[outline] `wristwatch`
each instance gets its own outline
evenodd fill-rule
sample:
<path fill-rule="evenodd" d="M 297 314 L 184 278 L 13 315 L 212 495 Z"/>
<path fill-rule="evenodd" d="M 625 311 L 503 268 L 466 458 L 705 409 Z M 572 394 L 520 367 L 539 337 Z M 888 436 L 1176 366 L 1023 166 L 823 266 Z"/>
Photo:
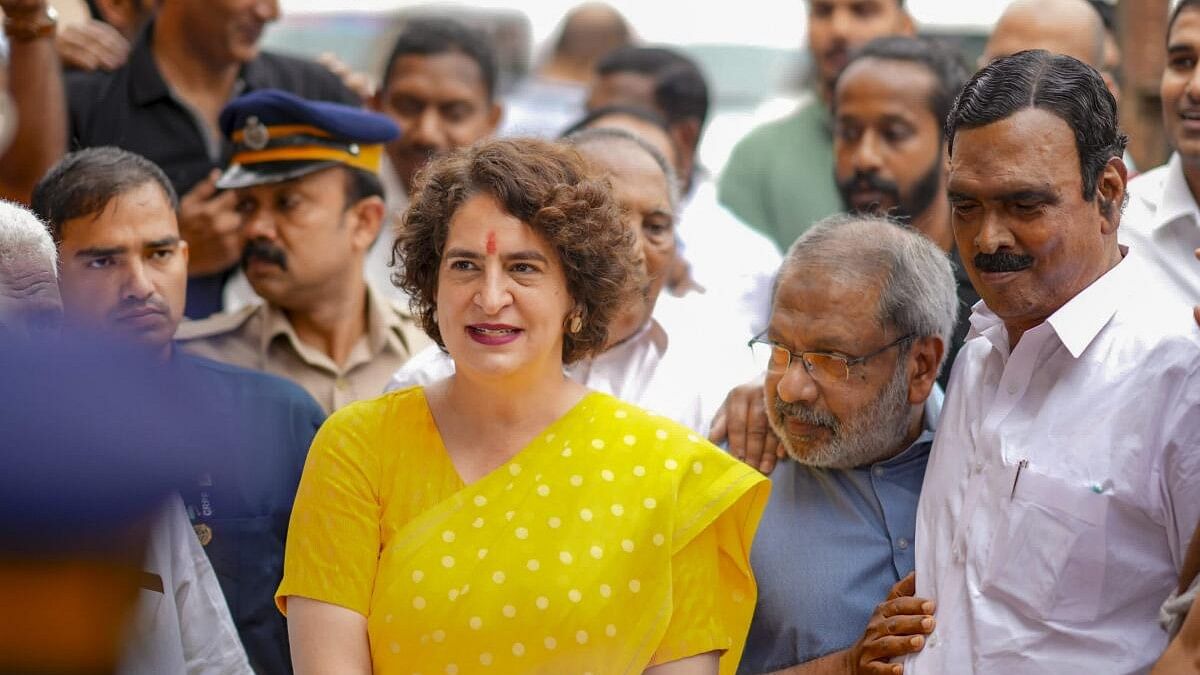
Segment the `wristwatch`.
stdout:
<path fill-rule="evenodd" d="M 27 17 L 18 18 L 6 16 L 4 20 L 4 33 L 11 41 L 29 41 L 55 36 L 58 22 L 58 12 L 54 7 L 47 5 L 44 12 Z"/>

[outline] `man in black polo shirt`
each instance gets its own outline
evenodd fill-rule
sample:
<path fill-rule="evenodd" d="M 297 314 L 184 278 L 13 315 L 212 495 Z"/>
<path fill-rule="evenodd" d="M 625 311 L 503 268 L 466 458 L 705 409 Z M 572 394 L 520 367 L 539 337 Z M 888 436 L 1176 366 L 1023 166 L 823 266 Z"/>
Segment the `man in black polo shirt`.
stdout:
<path fill-rule="evenodd" d="M 278 0 L 162 0 L 156 18 L 144 28 L 133 46 L 128 62 L 114 72 L 69 73 L 67 80 L 71 148 L 76 149 L 111 144 L 145 156 L 159 165 L 181 196 L 178 214 L 181 233 L 191 248 L 186 308 L 189 317 L 204 317 L 221 309 L 221 292 L 240 255 L 237 215 L 233 212 L 233 195 L 215 189 L 218 168 L 227 164 L 232 150 L 218 130 L 217 118 L 222 108 L 237 95 L 256 89 L 279 88 L 305 98 L 358 105 L 360 101 L 334 74 L 314 63 L 261 51 L 257 45 L 265 25 L 279 17 Z"/>

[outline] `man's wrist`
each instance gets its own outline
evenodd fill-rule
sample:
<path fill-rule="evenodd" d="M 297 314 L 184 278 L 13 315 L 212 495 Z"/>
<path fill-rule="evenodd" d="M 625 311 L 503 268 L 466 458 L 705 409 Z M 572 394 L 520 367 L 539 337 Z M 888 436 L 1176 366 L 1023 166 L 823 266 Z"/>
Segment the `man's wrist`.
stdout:
<path fill-rule="evenodd" d="M 18 11 L 6 12 L 3 24 L 5 35 L 12 41 L 17 42 L 34 40 L 53 37 L 57 31 L 58 15 L 55 9 L 42 2 L 28 8 L 23 7 Z"/>

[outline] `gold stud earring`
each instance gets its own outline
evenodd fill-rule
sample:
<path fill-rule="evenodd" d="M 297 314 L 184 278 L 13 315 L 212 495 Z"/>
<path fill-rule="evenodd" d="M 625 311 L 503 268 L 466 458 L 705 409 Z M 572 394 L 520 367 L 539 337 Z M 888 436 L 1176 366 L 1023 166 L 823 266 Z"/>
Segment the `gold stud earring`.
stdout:
<path fill-rule="evenodd" d="M 582 328 L 582 320 L 581 316 L 577 314 L 578 315 L 573 316 L 570 323 L 569 330 L 570 334 L 575 334 L 579 333 Z"/>

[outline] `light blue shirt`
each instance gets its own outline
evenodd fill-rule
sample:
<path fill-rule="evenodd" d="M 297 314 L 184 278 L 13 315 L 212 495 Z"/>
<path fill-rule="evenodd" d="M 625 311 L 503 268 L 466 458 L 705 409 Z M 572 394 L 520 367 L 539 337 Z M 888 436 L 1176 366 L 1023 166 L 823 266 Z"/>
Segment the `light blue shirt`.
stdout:
<path fill-rule="evenodd" d="M 771 476 L 772 490 L 752 548 L 751 562 L 758 585 L 758 601 L 738 673 L 763 673 L 791 667 L 845 648 L 859 639 L 875 606 L 885 599 L 891 587 L 915 568 L 913 545 L 917 504 L 943 396 L 936 388 L 925 404 L 925 430 L 911 446 L 895 457 L 868 466 L 845 470 L 812 468 L 790 460 L 779 463 Z"/>

